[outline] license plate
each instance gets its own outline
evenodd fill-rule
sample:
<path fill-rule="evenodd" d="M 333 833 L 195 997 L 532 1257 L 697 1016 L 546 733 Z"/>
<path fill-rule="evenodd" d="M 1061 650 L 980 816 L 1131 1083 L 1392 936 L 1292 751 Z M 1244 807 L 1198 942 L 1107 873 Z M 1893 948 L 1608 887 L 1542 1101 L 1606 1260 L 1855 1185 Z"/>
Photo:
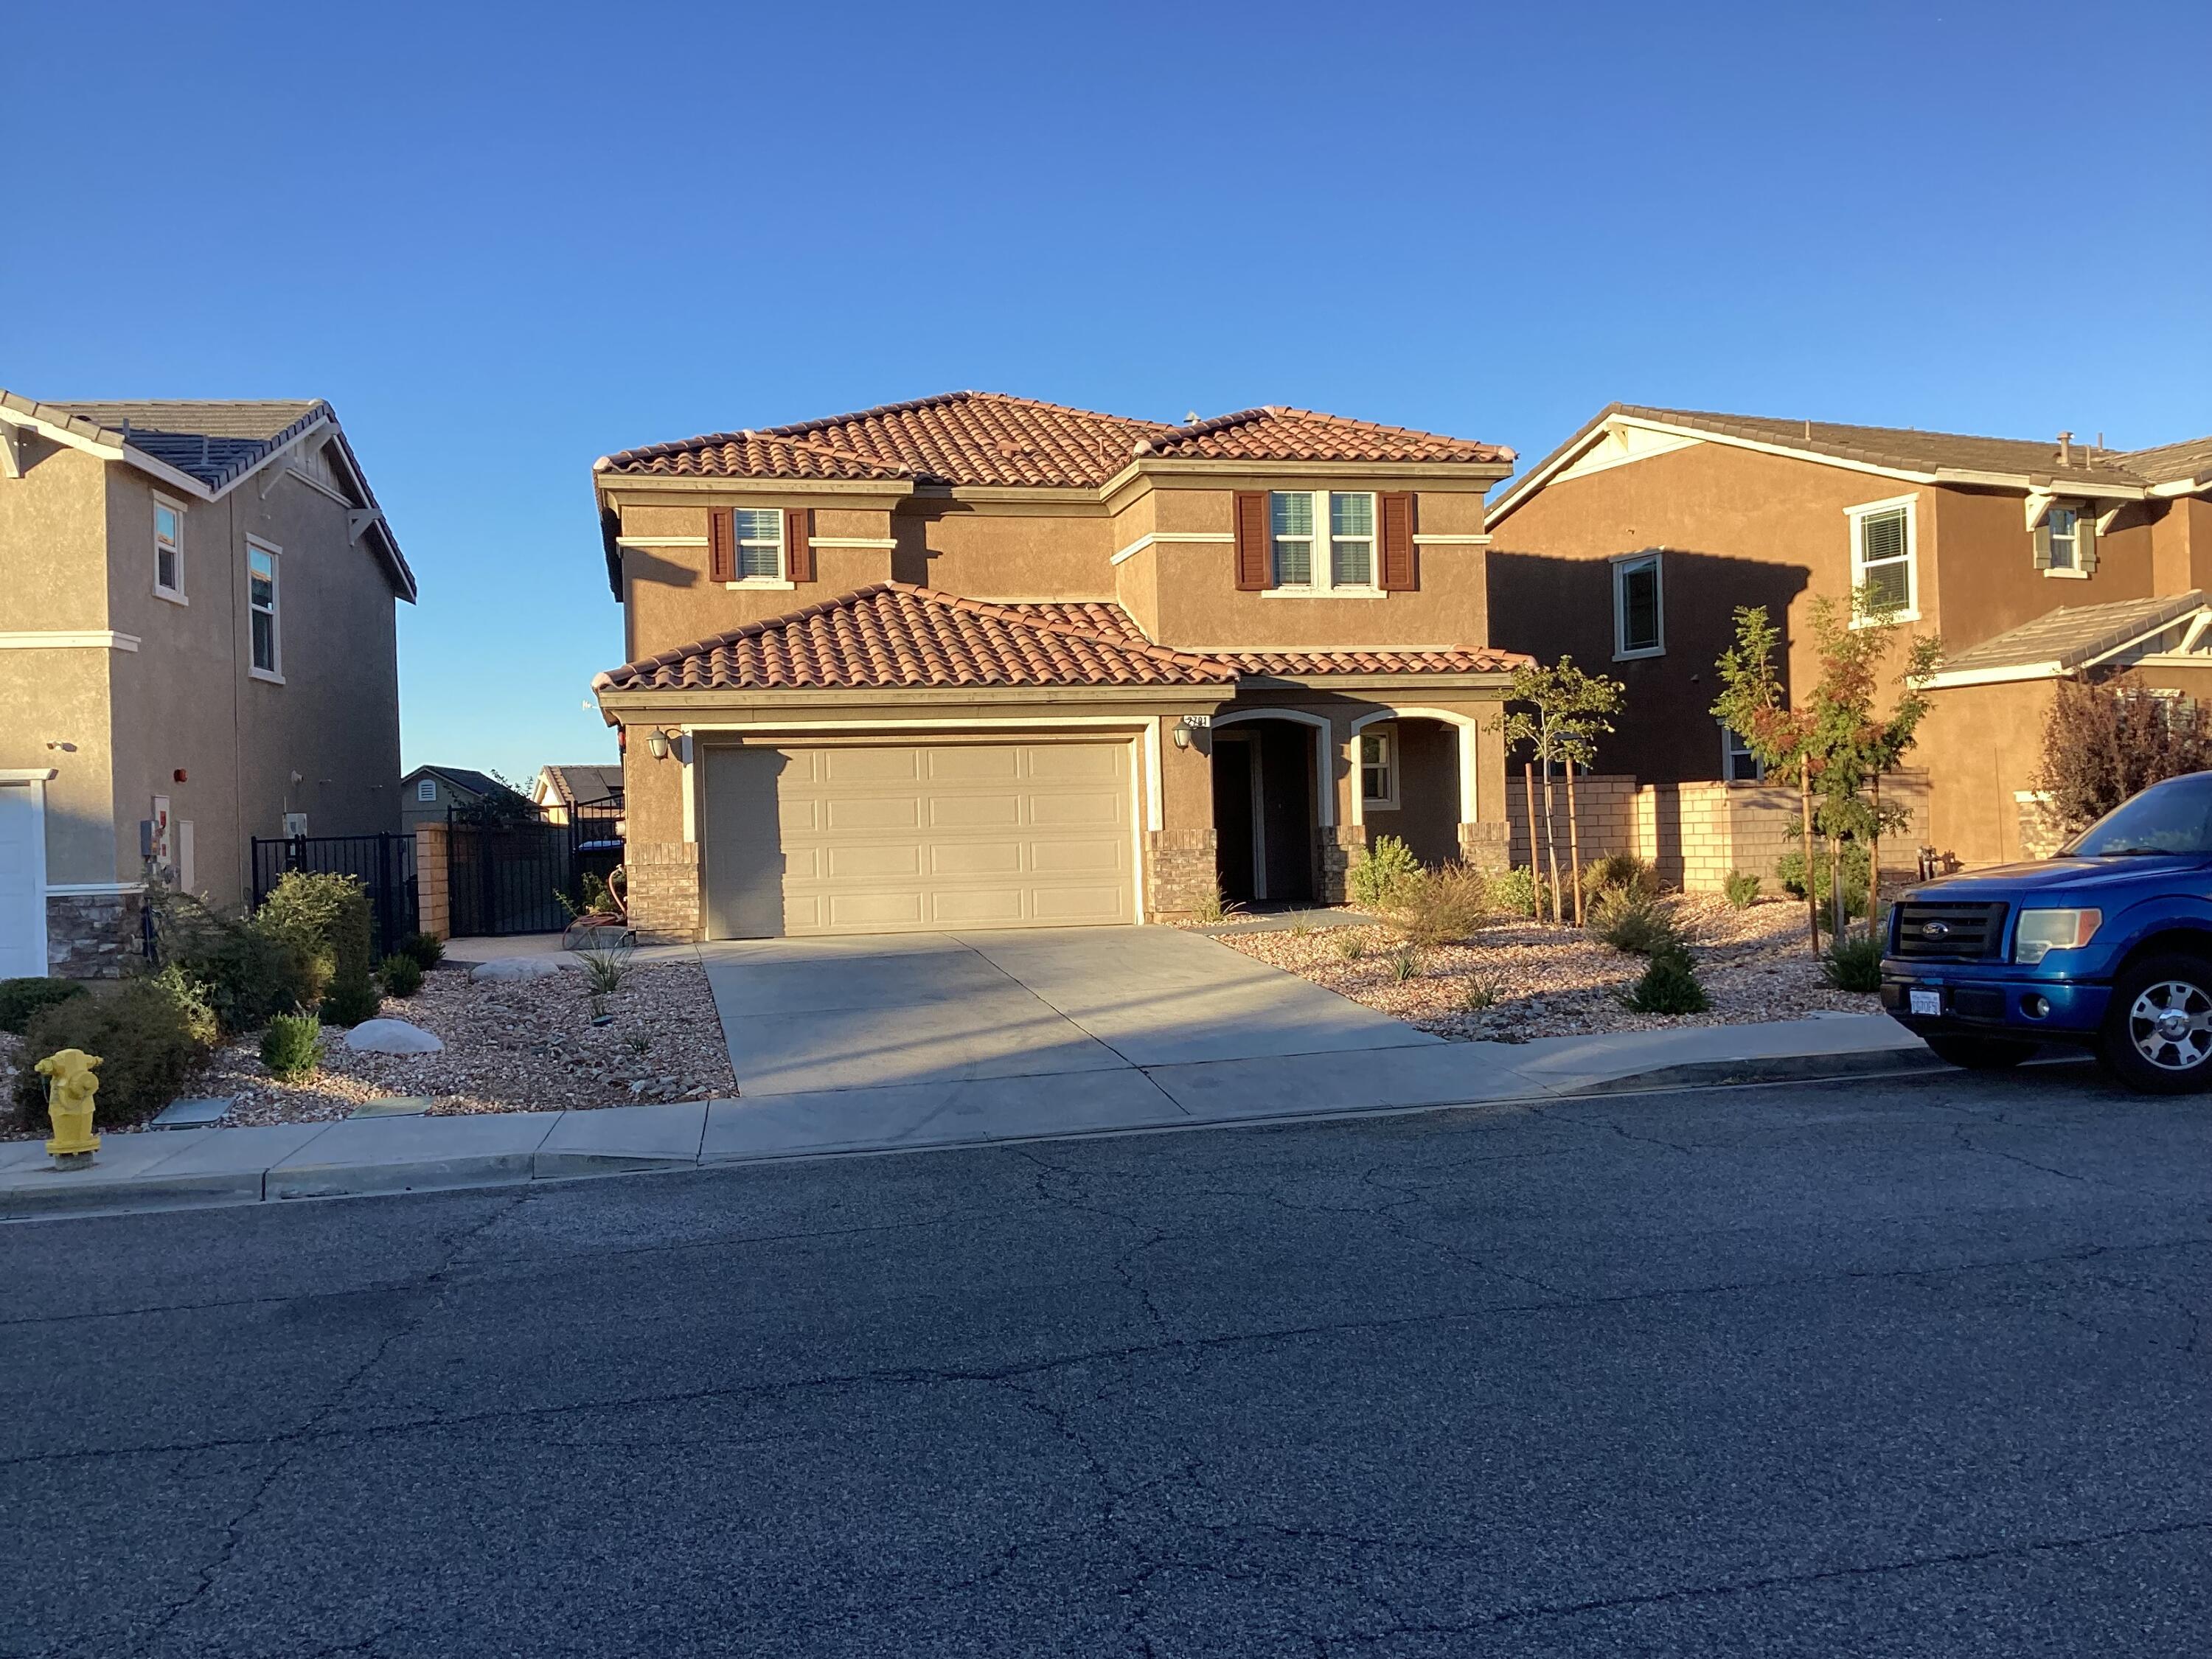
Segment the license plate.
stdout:
<path fill-rule="evenodd" d="M 1942 1012 L 1942 993 L 1938 990 L 1911 989 L 1908 994 L 1909 1012 L 1915 1015 L 1940 1016 Z"/>

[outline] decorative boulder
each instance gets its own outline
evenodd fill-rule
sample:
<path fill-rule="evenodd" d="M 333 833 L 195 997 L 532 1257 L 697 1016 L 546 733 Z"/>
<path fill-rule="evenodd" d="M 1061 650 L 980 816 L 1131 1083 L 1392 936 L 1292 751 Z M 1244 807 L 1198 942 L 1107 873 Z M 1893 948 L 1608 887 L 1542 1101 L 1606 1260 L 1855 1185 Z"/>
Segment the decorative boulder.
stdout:
<path fill-rule="evenodd" d="M 495 959 L 478 963 L 471 969 L 470 977 L 472 981 L 509 981 L 533 980 L 555 976 L 562 971 L 562 963 L 556 958 L 536 957 L 518 957 Z"/>
<path fill-rule="evenodd" d="M 396 1054 L 420 1054 L 442 1052 L 444 1043 L 434 1035 L 410 1023 L 399 1019 L 375 1018 L 353 1026 L 343 1037 L 346 1047 L 356 1051 Z"/>

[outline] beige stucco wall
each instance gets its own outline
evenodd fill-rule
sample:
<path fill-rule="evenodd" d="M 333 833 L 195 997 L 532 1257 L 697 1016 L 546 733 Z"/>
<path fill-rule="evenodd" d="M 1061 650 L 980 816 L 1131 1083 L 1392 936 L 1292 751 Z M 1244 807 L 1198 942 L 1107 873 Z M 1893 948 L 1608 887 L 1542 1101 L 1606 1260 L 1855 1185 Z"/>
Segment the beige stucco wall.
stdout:
<path fill-rule="evenodd" d="M 143 874 L 137 829 L 157 794 L 169 797 L 173 821 L 194 824 L 196 884 L 220 904 L 244 898 L 249 878 L 247 836 L 279 834 L 284 811 L 307 811 L 313 834 L 350 834 L 398 828 L 398 744 L 394 590 L 372 547 L 349 540 L 346 506 L 289 477 L 261 496 L 262 475 L 211 502 L 156 483 L 136 469 L 38 441 L 24 477 L 0 480 L 0 630 L 108 629 L 137 639 L 137 650 L 79 647 L 0 652 L 0 689 L 14 717 L 0 726 L 0 765 L 52 765 L 46 836 L 50 884 L 137 881 Z M 278 549 L 283 685 L 250 679 L 246 644 L 246 538 L 250 533 Z M 184 605 L 154 593 L 153 513 L 156 491 L 184 507 Z M 75 743 L 75 752 L 45 748 L 48 740 Z"/>

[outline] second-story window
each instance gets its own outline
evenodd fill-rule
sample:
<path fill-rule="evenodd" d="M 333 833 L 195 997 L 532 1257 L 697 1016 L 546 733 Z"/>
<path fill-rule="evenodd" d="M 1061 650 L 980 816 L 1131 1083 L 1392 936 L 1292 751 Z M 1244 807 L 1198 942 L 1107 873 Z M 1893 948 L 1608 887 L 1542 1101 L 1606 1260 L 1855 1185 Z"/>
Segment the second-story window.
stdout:
<path fill-rule="evenodd" d="M 1375 592 L 1376 497 L 1371 492 L 1279 491 L 1270 494 L 1271 585 L 1274 589 L 1321 593 L 1340 589 L 1367 594 Z M 1324 545 L 1321 526 L 1327 526 Z"/>
<path fill-rule="evenodd" d="M 275 551 L 249 544 L 249 598 L 252 669 L 255 673 L 273 678 L 281 673 L 277 556 Z"/>
<path fill-rule="evenodd" d="M 183 514 L 180 508 L 157 498 L 154 509 L 155 557 L 155 591 L 161 597 L 180 599 L 184 599 L 182 532 Z"/>
<path fill-rule="evenodd" d="M 782 540 L 783 514 L 779 509 L 738 508 L 733 512 L 733 529 L 736 540 L 736 570 L 738 580 L 781 580 L 784 572 Z"/>
<path fill-rule="evenodd" d="M 2047 514 L 2049 556 L 2047 568 L 2070 570 L 2078 568 L 2077 556 L 2079 514 L 2074 508 L 2053 506 Z"/>
<path fill-rule="evenodd" d="M 1858 623 L 1885 614 L 1911 621 L 1917 616 L 1916 532 L 1914 500 L 1905 498 L 1847 509 L 1851 532 L 1851 572 L 1853 590 L 1863 605 Z"/>
<path fill-rule="evenodd" d="M 1723 722 L 1721 726 L 1723 762 L 1723 777 L 1725 781 L 1754 783 L 1764 782 L 1764 767 L 1741 734 Z"/>
<path fill-rule="evenodd" d="M 1660 555 L 1655 552 L 1615 560 L 1613 564 L 1616 659 L 1661 654 L 1663 650 L 1663 612 Z"/>

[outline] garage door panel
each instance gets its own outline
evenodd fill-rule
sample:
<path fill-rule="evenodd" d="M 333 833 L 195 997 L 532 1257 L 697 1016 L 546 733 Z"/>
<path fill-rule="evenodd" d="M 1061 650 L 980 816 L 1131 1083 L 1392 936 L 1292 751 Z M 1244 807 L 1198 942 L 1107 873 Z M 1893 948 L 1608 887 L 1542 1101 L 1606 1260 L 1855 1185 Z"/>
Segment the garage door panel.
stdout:
<path fill-rule="evenodd" d="M 1126 740 L 708 750 L 702 800 L 709 931 L 714 937 L 1134 921 L 1135 912 L 1131 746 Z"/>
<path fill-rule="evenodd" d="M 988 842 L 935 843 L 927 849 L 930 874 L 946 877 L 1019 875 L 1024 870 L 1023 848 L 1018 844 L 996 839 Z"/>

